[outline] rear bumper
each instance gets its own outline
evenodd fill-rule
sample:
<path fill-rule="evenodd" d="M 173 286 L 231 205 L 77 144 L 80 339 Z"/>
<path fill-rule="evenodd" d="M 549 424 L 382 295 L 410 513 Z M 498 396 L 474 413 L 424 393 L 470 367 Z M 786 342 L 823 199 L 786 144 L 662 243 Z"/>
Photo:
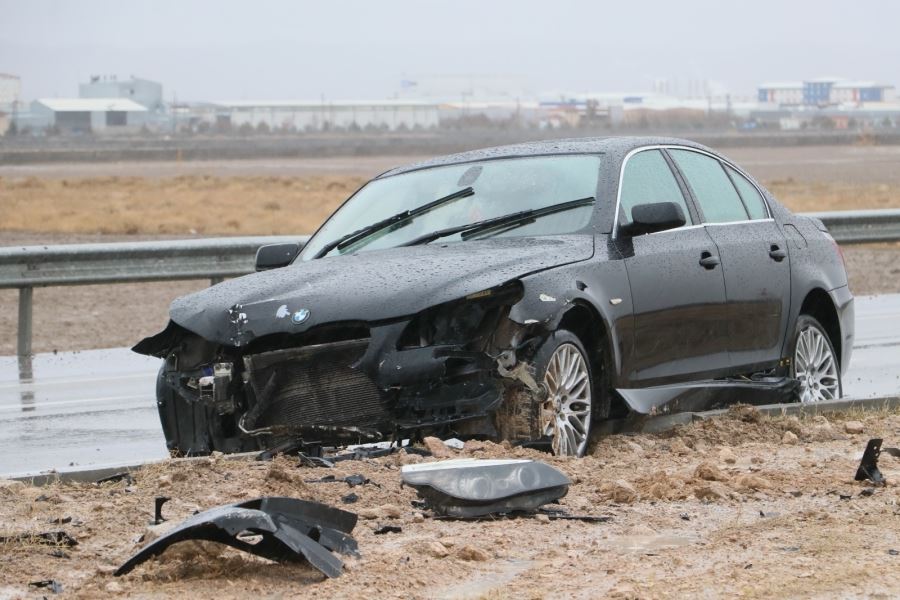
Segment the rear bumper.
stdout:
<path fill-rule="evenodd" d="M 854 298 L 850 291 L 849 286 L 842 286 L 831 291 L 829 294 L 836 309 L 840 326 L 841 341 L 840 360 L 841 371 L 842 375 L 846 374 L 851 359 L 853 347 L 855 339 L 855 313 Z"/>

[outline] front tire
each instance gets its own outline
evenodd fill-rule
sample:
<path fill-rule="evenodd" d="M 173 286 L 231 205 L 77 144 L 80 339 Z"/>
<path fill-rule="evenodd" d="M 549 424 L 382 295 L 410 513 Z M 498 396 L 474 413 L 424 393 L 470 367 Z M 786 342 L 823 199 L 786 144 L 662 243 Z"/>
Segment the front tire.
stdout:
<path fill-rule="evenodd" d="M 550 439 L 554 454 L 560 456 L 583 456 L 588 448 L 594 393 L 593 377 L 588 355 L 577 336 L 566 330 L 558 330 L 547 339 L 537 352 L 535 363 L 540 380 L 546 388 L 547 394 L 539 412 L 541 434 Z"/>
<path fill-rule="evenodd" d="M 797 322 L 792 346 L 790 375 L 800 383 L 799 397 L 800 403 L 810 403 L 838 399 L 842 396 L 842 381 L 836 352 L 826 331 L 816 319 L 808 315 L 801 315 Z"/>

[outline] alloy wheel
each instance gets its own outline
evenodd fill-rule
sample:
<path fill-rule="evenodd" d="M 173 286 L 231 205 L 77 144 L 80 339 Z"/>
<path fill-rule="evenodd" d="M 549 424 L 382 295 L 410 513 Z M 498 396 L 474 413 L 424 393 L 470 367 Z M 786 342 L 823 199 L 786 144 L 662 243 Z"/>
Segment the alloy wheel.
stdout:
<path fill-rule="evenodd" d="M 800 331 L 793 357 L 795 377 L 800 382 L 800 400 L 804 403 L 809 403 L 835 399 L 839 397 L 839 380 L 836 360 L 830 345 L 824 335 L 817 327 L 809 326 Z"/>
<path fill-rule="evenodd" d="M 587 447 L 591 413 L 591 391 L 590 376 L 587 363 L 578 347 L 570 343 L 563 343 L 554 352 L 547 367 L 543 381 L 548 393 L 542 409 L 542 424 L 543 434 L 551 438 L 553 453 L 559 456 L 582 456 Z"/>

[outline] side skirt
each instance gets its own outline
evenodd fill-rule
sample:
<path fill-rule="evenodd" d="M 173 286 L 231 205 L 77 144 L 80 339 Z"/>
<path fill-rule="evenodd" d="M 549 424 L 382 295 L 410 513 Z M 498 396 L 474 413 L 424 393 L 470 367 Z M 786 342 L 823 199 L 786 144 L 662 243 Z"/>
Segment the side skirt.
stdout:
<path fill-rule="evenodd" d="M 797 400 L 798 382 L 790 377 L 764 377 L 756 379 L 737 379 L 709 380 L 636 389 L 616 389 L 631 410 L 640 414 L 665 414 L 679 412 L 712 410 L 740 403 L 759 405 L 793 402 Z"/>

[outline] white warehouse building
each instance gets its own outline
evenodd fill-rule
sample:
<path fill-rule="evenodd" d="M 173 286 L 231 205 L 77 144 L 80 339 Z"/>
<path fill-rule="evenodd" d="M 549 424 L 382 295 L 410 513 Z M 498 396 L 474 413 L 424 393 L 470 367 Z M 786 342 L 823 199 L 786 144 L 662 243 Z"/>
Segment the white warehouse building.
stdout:
<path fill-rule="evenodd" d="M 227 116 L 232 127 L 239 128 L 245 124 L 257 129 L 262 123 L 272 129 L 321 130 L 331 128 L 374 128 L 394 130 L 401 128 L 428 128 L 438 125 L 438 108 L 436 104 L 412 100 L 342 101 L 266 101 L 243 100 L 237 101 L 216 102 L 219 116 Z"/>
<path fill-rule="evenodd" d="M 31 105 L 31 120 L 34 125 L 40 127 L 55 127 L 62 131 L 72 133 L 102 133 L 133 132 L 145 124 L 148 112 L 147 108 L 129 99 L 119 98 L 52 98 L 35 100 Z"/>

